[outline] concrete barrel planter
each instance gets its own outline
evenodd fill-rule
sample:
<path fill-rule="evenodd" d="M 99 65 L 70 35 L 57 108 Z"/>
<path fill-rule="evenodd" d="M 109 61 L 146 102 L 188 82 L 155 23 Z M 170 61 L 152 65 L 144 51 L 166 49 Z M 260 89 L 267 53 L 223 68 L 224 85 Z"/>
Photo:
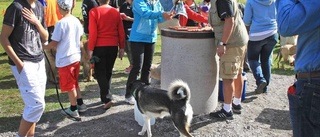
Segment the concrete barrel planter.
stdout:
<path fill-rule="evenodd" d="M 161 54 L 161 89 L 167 89 L 171 82 L 176 79 L 180 79 L 188 83 L 191 91 L 191 100 L 190 102 L 193 108 L 194 114 L 203 114 L 208 113 L 214 111 L 218 103 L 218 87 L 219 82 L 218 77 L 218 56 L 216 56 L 216 48 L 214 44 L 214 32 L 198 32 L 178 31 L 170 29 L 161 29 L 161 36 L 162 43 Z"/>

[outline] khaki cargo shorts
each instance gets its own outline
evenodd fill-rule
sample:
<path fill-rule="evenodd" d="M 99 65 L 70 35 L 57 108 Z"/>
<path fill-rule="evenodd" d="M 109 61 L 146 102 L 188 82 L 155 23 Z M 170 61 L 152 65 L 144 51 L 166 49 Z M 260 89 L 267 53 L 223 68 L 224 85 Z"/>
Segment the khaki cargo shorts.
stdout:
<path fill-rule="evenodd" d="M 220 61 L 219 65 L 220 65 L 219 77 L 223 79 L 236 79 L 238 74 L 241 74 L 243 70 L 243 64 L 247 46 L 245 45 L 246 46 L 234 47 L 227 47 L 226 52 L 221 58 L 220 56 Z"/>

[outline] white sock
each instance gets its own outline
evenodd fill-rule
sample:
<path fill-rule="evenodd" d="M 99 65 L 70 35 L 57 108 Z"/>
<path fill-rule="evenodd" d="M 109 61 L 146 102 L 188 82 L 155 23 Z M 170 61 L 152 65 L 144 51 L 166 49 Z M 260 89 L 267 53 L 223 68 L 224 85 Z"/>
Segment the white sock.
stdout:
<path fill-rule="evenodd" d="M 241 104 L 241 98 L 237 98 L 235 97 L 233 98 L 233 102 L 236 106 L 237 105 Z"/>
<path fill-rule="evenodd" d="M 224 102 L 223 108 L 226 112 L 230 112 L 231 110 L 231 104 L 225 104 Z"/>

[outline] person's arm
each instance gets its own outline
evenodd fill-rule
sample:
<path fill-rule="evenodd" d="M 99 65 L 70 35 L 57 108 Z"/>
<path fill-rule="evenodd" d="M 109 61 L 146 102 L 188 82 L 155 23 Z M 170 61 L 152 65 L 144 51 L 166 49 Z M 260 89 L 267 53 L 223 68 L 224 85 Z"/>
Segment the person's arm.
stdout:
<path fill-rule="evenodd" d="M 230 37 L 233 32 L 232 31 L 234 27 L 235 21 L 234 23 L 235 10 L 232 5 L 232 2 L 229 0 L 225 0 L 227 1 L 219 1 L 219 3 L 217 5 L 219 6 L 218 11 L 218 12 L 220 15 L 219 17 L 224 20 L 224 26 L 222 34 L 222 37 L 220 41 L 224 44 L 222 45 L 219 44 L 218 47 L 217 52 L 218 56 L 221 56 L 225 54 L 226 50 L 226 46 L 228 43 Z"/>
<path fill-rule="evenodd" d="M 14 28 L 11 26 L 4 24 L 3 24 L 1 33 L 0 38 L 1 44 L 3 47 L 3 48 L 12 61 L 13 61 L 17 68 L 19 73 L 20 73 L 22 69 L 24 64 L 22 60 L 20 60 L 18 56 L 16 54 L 11 46 L 11 44 L 9 40 L 9 36 L 10 36 Z"/>
<path fill-rule="evenodd" d="M 247 2 L 245 7 L 244 12 L 243 20 L 246 26 L 250 26 L 252 22 L 253 10 L 251 6 L 250 2 Z"/>
<path fill-rule="evenodd" d="M 171 19 L 172 15 L 170 13 L 166 12 L 162 11 L 164 10 L 159 11 L 155 11 L 149 10 L 149 9 L 146 2 L 143 0 L 134 0 L 133 3 L 133 10 L 135 11 L 141 16 L 146 19 L 157 19 L 162 18 L 166 20 L 167 20 Z M 156 6 L 161 6 L 161 4 L 160 4 Z"/>
<path fill-rule="evenodd" d="M 35 25 L 40 35 L 42 43 L 43 42 L 44 42 L 48 40 L 48 32 L 44 27 L 42 23 L 38 20 L 33 11 L 26 8 L 24 8 L 23 7 L 22 12 L 23 17 L 27 19 L 31 24 Z"/>
<path fill-rule="evenodd" d="M 317 28 L 320 26 L 320 19 L 319 21 L 320 15 L 320 1 L 318 0 L 304 0 L 300 1 L 286 0 L 277 0 L 276 2 L 277 16 L 278 29 L 279 33 L 283 36 L 289 36 L 301 34 L 308 32 Z"/>
<path fill-rule="evenodd" d="M 221 41 L 222 42 L 225 44 L 227 44 L 230 37 L 233 29 L 234 27 L 234 17 L 228 17 L 223 19 L 225 19 L 225 21 Z M 225 54 L 226 50 L 226 45 L 218 45 L 217 53 L 219 57 L 220 57 Z"/>
<path fill-rule="evenodd" d="M 119 12 L 125 14 L 126 14 L 125 11 L 127 7 L 127 6 L 128 5 L 124 4 L 120 6 Z M 134 18 L 131 17 L 126 15 L 124 18 L 121 18 L 124 20 L 133 22 Z"/>
<path fill-rule="evenodd" d="M 188 7 L 186 7 L 186 11 L 189 19 L 199 22 L 206 23 L 208 23 L 208 18 L 196 12 L 195 12 Z"/>
<path fill-rule="evenodd" d="M 223 29 L 223 33 L 221 41 L 226 44 L 227 44 L 230 37 L 232 33 L 232 31 L 234 27 L 234 17 L 227 17 L 229 18 L 225 18 L 224 28 Z"/>
<path fill-rule="evenodd" d="M 76 0 L 73 0 L 72 6 L 71 9 L 71 15 L 76 4 Z"/>
<path fill-rule="evenodd" d="M 122 19 L 124 20 L 133 22 L 134 20 L 134 18 L 132 18 L 129 16 L 124 16 L 126 17 Z"/>
<path fill-rule="evenodd" d="M 119 49 L 120 47 L 119 51 L 118 56 L 122 61 L 122 57 L 124 56 L 124 51 L 125 43 L 126 39 L 125 41 L 126 35 L 125 37 L 124 27 L 120 16 L 118 22 L 118 27 L 119 43 Z"/>
<path fill-rule="evenodd" d="M 123 24 L 121 19 L 119 16 L 119 22 L 117 28 L 118 28 L 119 42 L 119 47 L 120 49 L 124 49 L 125 45 L 125 40 L 126 42 L 125 37 L 125 33 Z"/>
<path fill-rule="evenodd" d="M 44 49 L 55 49 L 57 47 L 58 43 L 57 41 L 52 40 L 48 45 L 44 45 L 43 48 Z"/>
<path fill-rule="evenodd" d="M 96 12 L 95 14 L 96 9 L 94 8 L 90 10 L 89 15 L 89 23 L 90 25 L 88 26 L 89 32 L 88 50 L 88 55 L 89 55 L 91 59 L 93 51 L 96 44 L 97 36 L 98 36 L 97 31 L 98 33 L 97 28 L 97 23 L 99 20 L 96 16 Z"/>

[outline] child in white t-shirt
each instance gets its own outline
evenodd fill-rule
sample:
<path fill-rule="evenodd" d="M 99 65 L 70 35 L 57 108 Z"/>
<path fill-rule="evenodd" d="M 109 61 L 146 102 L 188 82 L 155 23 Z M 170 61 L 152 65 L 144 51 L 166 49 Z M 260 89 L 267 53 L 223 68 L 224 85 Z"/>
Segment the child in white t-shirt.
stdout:
<path fill-rule="evenodd" d="M 80 117 L 78 112 L 83 112 L 87 109 L 85 104 L 84 104 L 82 99 L 78 82 L 78 77 L 80 69 L 80 61 L 81 55 L 80 46 L 81 38 L 83 34 L 83 28 L 79 20 L 71 14 L 72 4 L 73 6 L 73 0 L 57 0 L 59 7 L 59 11 L 63 17 L 62 19 L 58 21 L 53 32 L 51 39 L 52 41 L 46 46 L 43 48 L 56 48 L 56 67 L 58 68 L 60 80 L 59 79 L 60 88 L 62 92 L 68 92 L 69 100 L 71 106 L 67 109 L 60 112 L 65 115 L 75 117 Z"/>

